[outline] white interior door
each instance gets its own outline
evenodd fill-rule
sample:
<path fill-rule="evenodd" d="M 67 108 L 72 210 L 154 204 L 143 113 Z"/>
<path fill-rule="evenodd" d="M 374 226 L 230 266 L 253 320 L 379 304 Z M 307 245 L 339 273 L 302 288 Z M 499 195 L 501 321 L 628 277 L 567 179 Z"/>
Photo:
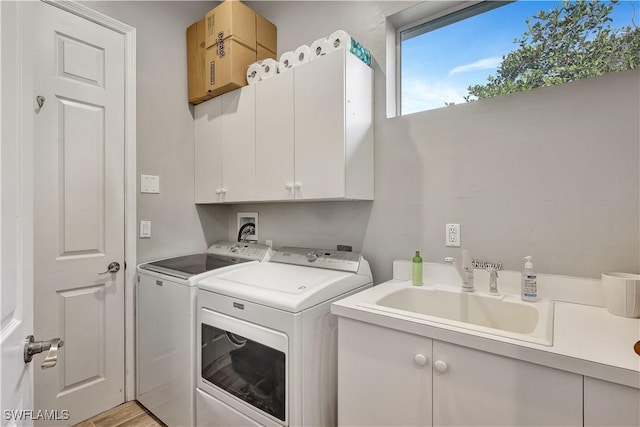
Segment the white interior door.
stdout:
<path fill-rule="evenodd" d="M 21 121 L 21 113 L 28 111 L 32 113 L 31 102 L 21 97 L 22 83 L 21 75 L 26 71 L 21 60 L 22 31 L 19 24 L 21 6 L 15 2 L 0 2 L 1 58 L 0 90 L 2 94 L 0 108 L 1 115 L 0 188 L 0 270 L 1 274 L 0 299 L 0 378 L 1 385 L 0 406 L 3 411 L 0 421 L 1 426 L 29 424 L 28 411 L 33 410 L 33 364 L 24 364 L 23 353 L 25 337 L 33 333 L 33 318 L 32 295 L 33 291 L 32 218 L 32 182 L 31 145 L 22 125 L 28 118 Z"/>
<path fill-rule="evenodd" d="M 124 401 L 124 217 L 124 121 L 125 115 L 124 100 L 125 56 L 123 35 L 50 5 L 38 3 L 32 18 L 35 42 L 32 48 L 35 56 L 34 93 L 45 98 L 44 104 L 35 116 L 34 153 L 35 176 L 34 249 L 34 324 L 36 337 L 61 337 L 65 343 L 54 369 L 35 369 L 35 409 L 68 410 L 72 425 Z M 121 268 L 105 273 L 111 263 L 118 263 Z"/>

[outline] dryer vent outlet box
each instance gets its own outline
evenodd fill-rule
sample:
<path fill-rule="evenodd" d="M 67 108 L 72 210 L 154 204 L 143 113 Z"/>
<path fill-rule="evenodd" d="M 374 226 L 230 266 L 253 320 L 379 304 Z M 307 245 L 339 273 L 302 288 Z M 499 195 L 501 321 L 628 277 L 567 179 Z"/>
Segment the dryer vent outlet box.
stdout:
<path fill-rule="evenodd" d="M 240 240 L 241 235 L 241 231 L 245 231 L 252 227 L 248 226 L 243 229 L 247 224 L 253 224 L 253 230 L 246 235 L 244 241 L 258 242 L 258 212 L 237 212 L 237 227 L 236 231 L 237 235 L 237 239 Z"/>

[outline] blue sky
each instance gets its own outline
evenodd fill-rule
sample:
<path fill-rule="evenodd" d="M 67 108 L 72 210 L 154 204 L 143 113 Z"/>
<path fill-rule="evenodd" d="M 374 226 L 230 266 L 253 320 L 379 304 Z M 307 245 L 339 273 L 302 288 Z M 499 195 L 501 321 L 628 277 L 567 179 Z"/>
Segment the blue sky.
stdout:
<path fill-rule="evenodd" d="M 495 73 L 503 55 L 517 48 L 513 41 L 527 30 L 525 19 L 534 15 L 540 10 L 552 10 L 557 1 L 521 0 L 413 38 L 402 43 L 402 114 L 443 107 L 445 102 L 464 103 L 463 96 L 468 94 L 466 88 L 471 85 L 486 82 L 486 76 Z M 622 0 L 614 9 L 612 27 L 617 28 L 631 23 L 632 18 L 640 26 L 640 0 Z"/>

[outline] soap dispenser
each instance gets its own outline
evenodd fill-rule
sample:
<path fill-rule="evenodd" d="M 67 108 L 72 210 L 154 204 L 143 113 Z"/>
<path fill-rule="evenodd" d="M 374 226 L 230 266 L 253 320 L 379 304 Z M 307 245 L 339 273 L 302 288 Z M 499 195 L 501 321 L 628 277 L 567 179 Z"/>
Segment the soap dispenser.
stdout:
<path fill-rule="evenodd" d="M 415 286 L 421 286 L 423 283 L 423 261 L 420 255 L 420 251 L 416 251 L 414 257 L 412 261 L 412 284 Z"/>
<path fill-rule="evenodd" d="M 525 262 L 524 268 L 522 273 L 521 290 L 521 300 L 526 301 L 533 302 L 538 301 L 537 286 L 537 275 L 533 269 L 532 256 L 524 256 Z"/>

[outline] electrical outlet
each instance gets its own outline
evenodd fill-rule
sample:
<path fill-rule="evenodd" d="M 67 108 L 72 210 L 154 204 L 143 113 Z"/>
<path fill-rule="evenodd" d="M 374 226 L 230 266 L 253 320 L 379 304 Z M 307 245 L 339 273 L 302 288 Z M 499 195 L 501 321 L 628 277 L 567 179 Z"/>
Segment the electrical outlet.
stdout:
<path fill-rule="evenodd" d="M 461 241 L 460 224 L 446 224 L 445 233 L 445 245 L 451 247 L 460 247 L 461 245 L 460 243 Z"/>

